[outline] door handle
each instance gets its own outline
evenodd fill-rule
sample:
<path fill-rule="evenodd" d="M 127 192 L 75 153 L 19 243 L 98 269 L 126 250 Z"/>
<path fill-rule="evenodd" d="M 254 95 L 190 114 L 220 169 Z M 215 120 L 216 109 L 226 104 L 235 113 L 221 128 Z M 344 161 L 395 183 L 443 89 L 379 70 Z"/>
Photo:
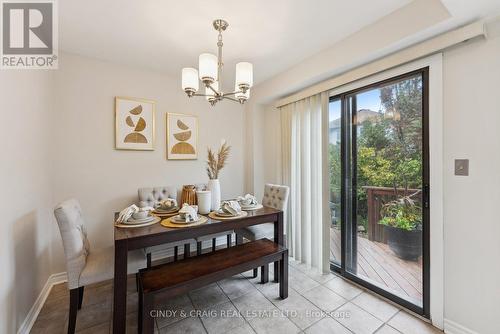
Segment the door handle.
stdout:
<path fill-rule="evenodd" d="M 423 189 L 423 198 L 424 208 L 429 208 L 429 202 L 430 192 L 430 188 L 428 184 L 424 184 Z"/>

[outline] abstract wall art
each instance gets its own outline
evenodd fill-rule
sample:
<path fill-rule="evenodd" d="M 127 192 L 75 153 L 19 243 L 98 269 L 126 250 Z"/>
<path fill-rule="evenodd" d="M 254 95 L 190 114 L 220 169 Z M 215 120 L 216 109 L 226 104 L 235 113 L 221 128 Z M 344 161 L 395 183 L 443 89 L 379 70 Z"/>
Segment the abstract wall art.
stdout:
<path fill-rule="evenodd" d="M 172 160 L 176 160 L 197 159 L 197 155 L 198 151 L 197 147 L 198 137 L 198 120 L 197 116 L 183 114 L 167 113 L 167 159 Z"/>
<path fill-rule="evenodd" d="M 155 102 L 143 99 L 120 97 L 115 97 L 115 148 L 121 150 L 154 150 L 154 134 Z"/>

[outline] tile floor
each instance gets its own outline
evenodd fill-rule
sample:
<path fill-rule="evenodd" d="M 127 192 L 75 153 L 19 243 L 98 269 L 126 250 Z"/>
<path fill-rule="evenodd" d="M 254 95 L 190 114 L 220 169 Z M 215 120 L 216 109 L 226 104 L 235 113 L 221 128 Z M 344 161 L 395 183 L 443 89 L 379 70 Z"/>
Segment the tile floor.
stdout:
<path fill-rule="evenodd" d="M 159 315 L 164 315 L 156 319 L 156 333 L 274 333 L 341 334 L 345 333 L 414 334 L 439 333 L 440 331 L 406 312 L 363 290 L 334 274 L 323 275 L 308 269 L 296 262 L 290 260 L 289 299 L 281 300 L 278 296 L 278 283 L 259 284 L 259 279 L 252 279 L 250 272 L 227 279 L 170 300 L 158 308 Z M 110 333 L 112 309 L 112 282 L 109 281 L 86 287 L 82 309 L 78 312 L 77 325 L 77 333 Z M 69 296 L 65 283 L 54 286 L 30 333 L 66 333 Z M 135 276 L 130 276 L 128 286 L 127 333 L 137 333 L 137 293 L 135 289 Z M 272 278 L 272 265 L 270 268 Z"/>

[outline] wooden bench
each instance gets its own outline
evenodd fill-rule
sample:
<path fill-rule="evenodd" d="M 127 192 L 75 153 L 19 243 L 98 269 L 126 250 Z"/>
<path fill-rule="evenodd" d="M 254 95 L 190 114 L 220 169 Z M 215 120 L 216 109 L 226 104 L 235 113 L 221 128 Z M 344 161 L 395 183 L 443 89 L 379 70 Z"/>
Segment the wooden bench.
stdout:
<path fill-rule="evenodd" d="M 268 265 L 279 260 L 279 294 L 282 299 L 288 298 L 288 250 L 284 247 L 265 238 L 254 241 L 179 261 L 153 267 L 149 269 L 144 269 L 139 272 L 139 321 L 138 325 L 139 333 L 153 333 L 154 319 L 150 314 L 156 304 L 155 297 L 161 295 L 161 299 L 173 297 L 255 268 L 260 267 L 262 271 L 261 280 L 264 283 L 268 281 Z"/>

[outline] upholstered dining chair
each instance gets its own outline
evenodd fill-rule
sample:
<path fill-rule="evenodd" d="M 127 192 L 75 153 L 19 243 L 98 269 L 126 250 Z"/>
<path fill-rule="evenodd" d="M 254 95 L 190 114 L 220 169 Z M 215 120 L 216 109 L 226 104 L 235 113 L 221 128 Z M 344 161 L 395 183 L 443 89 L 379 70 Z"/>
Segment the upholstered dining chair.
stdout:
<path fill-rule="evenodd" d="M 77 311 L 81 308 L 84 294 L 84 287 L 90 284 L 101 282 L 110 279 L 114 278 L 114 248 L 113 246 L 97 251 L 92 251 L 87 237 L 84 220 L 79 202 L 75 199 L 71 199 L 58 204 L 54 210 L 54 214 L 58 224 L 62 239 L 66 263 L 66 267 L 68 282 L 68 286 L 70 293 L 70 303 L 68 327 L 68 333 L 71 334 L 75 332 L 76 325 Z M 128 274 L 135 273 L 146 266 L 145 256 L 142 251 L 129 252 L 128 259 Z"/>
<path fill-rule="evenodd" d="M 177 199 L 178 195 L 178 191 L 176 187 L 170 186 L 159 186 L 157 187 L 149 187 L 139 188 L 138 191 L 139 207 L 143 207 L 148 206 L 153 207 L 162 200 L 168 198 Z M 164 251 L 170 249 L 174 248 L 174 261 L 178 260 L 179 247 L 184 247 L 184 256 L 185 258 L 190 256 L 191 249 L 191 245 L 196 243 L 194 239 L 189 239 L 146 248 L 145 249 L 147 260 L 147 268 L 151 267 L 152 258 L 152 254 Z M 177 204 L 182 205 L 182 202 Z"/>
<path fill-rule="evenodd" d="M 284 230 L 286 234 L 286 209 L 288 204 L 289 194 L 289 187 L 284 185 L 266 184 L 264 188 L 264 193 L 262 203 L 265 206 L 284 211 Z M 270 223 L 264 223 L 237 230 L 236 233 L 236 243 L 239 244 L 243 242 L 243 238 L 253 241 L 258 239 L 267 238 L 271 240 L 274 239 L 274 224 Z M 254 269 L 253 276 L 257 277 L 257 269 Z"/>

